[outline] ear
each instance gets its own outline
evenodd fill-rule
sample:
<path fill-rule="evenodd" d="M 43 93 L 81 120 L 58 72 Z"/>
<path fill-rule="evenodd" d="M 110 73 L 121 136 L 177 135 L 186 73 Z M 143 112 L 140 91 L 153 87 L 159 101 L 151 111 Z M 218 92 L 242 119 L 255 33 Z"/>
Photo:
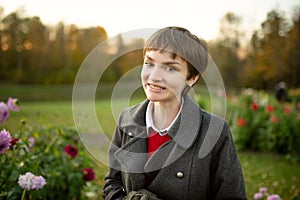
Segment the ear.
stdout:
<path fill-rule="evenodd" d="M 194 76 L 188 80 L 187 79 L 187 84 L 191 87 L 199 80 L 200 76 L 200 74 L 199 74 L 195 76 Z"/>

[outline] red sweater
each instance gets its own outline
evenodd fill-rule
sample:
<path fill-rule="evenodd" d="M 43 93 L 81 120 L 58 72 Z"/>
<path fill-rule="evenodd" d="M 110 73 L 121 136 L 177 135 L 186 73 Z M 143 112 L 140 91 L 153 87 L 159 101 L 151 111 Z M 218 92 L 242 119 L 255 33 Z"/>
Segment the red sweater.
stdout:
<path fill-rule="evenodd" d="M 163 136 L 162 136 L 158 133 L 152 129 L 149 134 L 148 141 L 148 156 L 150 157 L 159 147 L 165 143 L 170 140 L 170 136 L 167 134 L 166 134 Z"/>

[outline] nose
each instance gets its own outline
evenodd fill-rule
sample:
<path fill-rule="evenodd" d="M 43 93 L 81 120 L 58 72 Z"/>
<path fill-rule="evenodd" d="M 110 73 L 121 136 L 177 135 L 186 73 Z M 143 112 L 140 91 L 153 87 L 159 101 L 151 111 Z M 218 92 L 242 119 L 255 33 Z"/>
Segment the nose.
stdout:
<path fill-rule="evenodd" d="M 150 71 L 149 75 L 149 79 L 150 79 L 154 81 L 161 81 L 162 79 L 162 71 L 161 71 L 159 66 L 154 66 Z"/>

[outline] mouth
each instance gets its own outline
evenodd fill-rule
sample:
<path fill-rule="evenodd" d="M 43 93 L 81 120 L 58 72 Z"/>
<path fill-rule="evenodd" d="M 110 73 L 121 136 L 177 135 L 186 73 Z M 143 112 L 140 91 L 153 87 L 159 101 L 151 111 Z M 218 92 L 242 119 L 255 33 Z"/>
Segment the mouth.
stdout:
<path fill-rule="evenodd" d="M 147 85 L 151 88 L 149 89 L 158 90 L 163 90 L 167 88 L 156 85 L 148 83 Z"/>

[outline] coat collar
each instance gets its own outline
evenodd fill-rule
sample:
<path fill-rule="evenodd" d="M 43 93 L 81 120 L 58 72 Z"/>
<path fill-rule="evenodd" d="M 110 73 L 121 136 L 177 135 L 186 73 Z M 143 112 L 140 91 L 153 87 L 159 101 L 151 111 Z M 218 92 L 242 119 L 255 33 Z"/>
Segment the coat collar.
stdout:
<path fill-rule="evenodd" d="M 183 107 L 181 113 L 169 131 L 170 136 L 177 144 L 186 149 L 190 147 L 193 143 L 198 133 L 200 127 L 201 119 L 201 113 L 199 105 L 194 102 L 189 95 L 185 95 Z M 139 135 L 146 138 L 146 135 L 140 133 L 146 131 L 146 124 L 145 119 L 146 111 L 149 101 L 150 100 L 145 100 L 144 102 L 128 109 L 124 112 L 122 120 L 119 128 L 124 131 L 128 134 L 130 133 L 133 137 Z"/>
<path fill-rule="evenodd" d="M 172 139 L 164 145 L 148 159 L 147 154 L 147 133 L 145 119 L 146 108 L 149 102 L 147 99 L 142 103 L 128 109 L 123 113 L 119 127 L 123 133 L 128 135 L 131 139 L 115 152 L 115 157 L 121 165 L 123 171 L 134 173 L 142 173 L 156 170 L 171 163 L 180 157 L 194 142 L 199 132 L 201 117 L 200 107 L 188 96 L 186 96 L 184 102 L 183 108 L 180 115 L 168 133 Z"/>

